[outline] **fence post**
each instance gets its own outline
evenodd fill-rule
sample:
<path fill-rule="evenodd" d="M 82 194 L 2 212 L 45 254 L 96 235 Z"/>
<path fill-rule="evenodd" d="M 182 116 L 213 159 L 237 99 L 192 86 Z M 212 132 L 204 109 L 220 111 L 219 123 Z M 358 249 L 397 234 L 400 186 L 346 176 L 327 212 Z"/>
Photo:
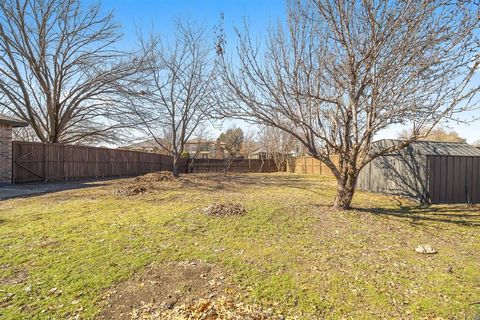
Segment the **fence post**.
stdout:
<path fill-rule="evenodd" d="M 66 146 L 67 145 L 63 144 L 62 151 L 63 167 L 64 182 L 68 180 L 66 166 Z"/>
<path fill-rule="evenodd" d="M 141 171 L 140 158 L 140 154 L 141 153 L 137 152 L 137 175 L 139 175 Z"/>
<path fill-rule="evenodd" d="M 12 162 L 11 160 L 12 166 L 12 184 L 15 184 L 16 172 L 16 165 L 15 163 L 16 157 L 15 142 L 13 141 L 11 142 L 12 158 Z"/>
<path fill-rule="evenodd" d="M 48 153 L 47 155 L 48 150 L 47 143 L 44 143 L 44 181 L 47 182 L 48 180 Z"/>

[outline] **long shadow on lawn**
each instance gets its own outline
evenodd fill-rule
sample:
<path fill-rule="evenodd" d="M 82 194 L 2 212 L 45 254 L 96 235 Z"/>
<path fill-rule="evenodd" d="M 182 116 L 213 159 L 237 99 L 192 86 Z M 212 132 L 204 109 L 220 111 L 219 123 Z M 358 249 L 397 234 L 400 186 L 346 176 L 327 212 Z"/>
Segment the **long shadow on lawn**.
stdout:
<path fill-rule="evenodd" d="M 318 188 L 320 184 L 319 181 L 315 181 L 307 182 L 301 179 L 278 176 L 269 177 L 264 175 L 260 176 L 252 176 L 235 173 L 227 175 L 226 177 L 221 174 L 190 175 L 183 175 L 183 182 L 185 187 L 193 187 L 197 189 L 208 191 L 213 191 L 221 189 L 227 191 L 233 191 L 238 190 L 238 188 L 254 186 L 255 187 L 273 186 L 284 187 L 288 187 L 301 189 L 315 193 L 314 189 Z"/>
<path fill-rule="evenodd" d="M 4 191 L 0 196 L 0 201 L 16 198 L 29 198 L 49 194 L 57 193 L 62 191 L 98 187 L 106 186 L 109 184 L 104 181 L 119 179 L 117 178 L 111 178 L 109 179 L 88 179 L 71 181 L 53 182 L 41 182 L 27 183 L 11 185 L 0 188 L 0 192 Z M 69 195 L 69 198 L 79 197 L 80 196 L 75 196 Z"/>
<path fill-rule="evenodd" d="M 424 205 L 417 206 L 401 206 L 398 208 L 354 208 L 357 210 L 363 212 L 372 213 L 378 215 L 395 216 L 393 217 L 411 219 L 413 223 L 421 222 L 433 222 L 448 223 L 472 227 L 480 227 L 480 209 L 478 206 L 452 207 L 447 206 L 445 207 L 440 207 Z"/>

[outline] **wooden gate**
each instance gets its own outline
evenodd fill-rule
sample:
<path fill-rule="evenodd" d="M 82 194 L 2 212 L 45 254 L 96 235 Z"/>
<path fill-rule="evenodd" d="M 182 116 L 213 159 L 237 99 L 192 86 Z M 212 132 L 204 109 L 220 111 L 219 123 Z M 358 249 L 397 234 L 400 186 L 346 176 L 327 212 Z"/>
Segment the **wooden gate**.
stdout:
<path fill-rule="evenodd" d="M 428 156 L 427 164 L 428 170 L 428 183 L 429 195 L 431 203 L 480 203 L 480 157 L 462 156 Z"/>
<path fill-rule="evenodd" d="M 19 143 L 13 142 L 12 146 L 13 166 L 12 165 L 13 174 L 12 172 L 13 183 L 43 181 L 45 180 L 46 166 L 46 153 L 47 151 L 46 144 L 23 142 Z"/>

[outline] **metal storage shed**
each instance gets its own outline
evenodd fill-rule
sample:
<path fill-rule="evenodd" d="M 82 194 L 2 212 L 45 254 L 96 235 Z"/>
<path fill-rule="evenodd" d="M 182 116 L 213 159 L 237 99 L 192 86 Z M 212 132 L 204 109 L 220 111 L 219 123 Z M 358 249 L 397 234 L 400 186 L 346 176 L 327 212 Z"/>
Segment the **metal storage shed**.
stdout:
<path fill-rule="evenodd" d="M 470 145 L 462 143 L 426 141 L 417 141 L 402 150 L 377 158 L 363 168 L 360 173 L 357 183 L 357 187 L 362 190 L 405 196 L 418 200 L 424 203 L 480 203 L 480 150 Z M 382 148 L 400 143 L 400 140 L 381 140 L 374 143 L 374 148 Z"/>

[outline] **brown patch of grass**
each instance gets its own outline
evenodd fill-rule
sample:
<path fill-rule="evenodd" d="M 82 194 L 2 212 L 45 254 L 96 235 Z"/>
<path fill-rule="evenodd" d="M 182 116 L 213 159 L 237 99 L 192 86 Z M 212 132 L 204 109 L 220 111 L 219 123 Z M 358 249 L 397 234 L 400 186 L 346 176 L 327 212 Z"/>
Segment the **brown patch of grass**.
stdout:
<path fill-rule="evenodd" d="M 157 318 L 162 315 L 164 316 L 176 307 L 194 304 L 201 299 L 209 299 L 225 293 L 228 286 L 228 281 L 222 271 L 214 265 L 198 261 L 184 261 L 180 262 L 173 262 L 150 266 L 145 270 L 128 280 L 117 285 L 106 292 L 104 296 L 105 300 L 105 307 L 98 317 L 100 319 L 144 319 L 152 317 L 157 314 Z"/>

